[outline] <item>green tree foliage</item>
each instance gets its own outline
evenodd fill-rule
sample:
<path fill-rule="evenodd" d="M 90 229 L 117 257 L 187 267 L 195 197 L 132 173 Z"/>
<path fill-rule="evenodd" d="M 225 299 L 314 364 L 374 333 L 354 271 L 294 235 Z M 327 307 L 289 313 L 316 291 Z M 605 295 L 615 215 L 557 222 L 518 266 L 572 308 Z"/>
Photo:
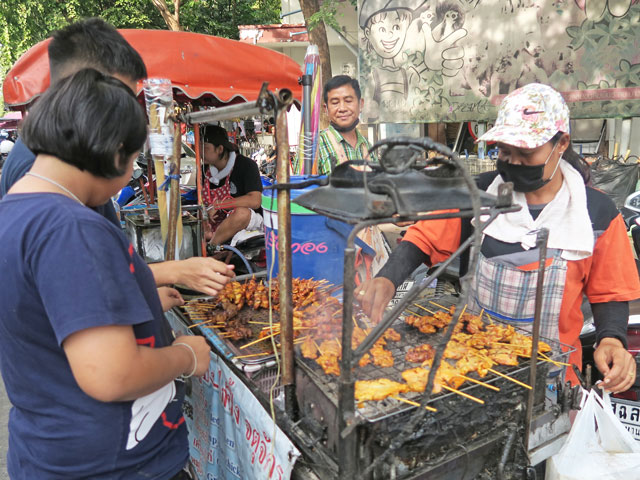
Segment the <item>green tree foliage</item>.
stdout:
<path fill-rule="evenodd" d="M 7 71 L 27 49 L 48 37 L 52 31 L 84 18 L 93 17 L 101 17 L 118 28 L 166 29 L 167 27 L 161 15 L 150 0 L 0 0 L 0 84 L 4 79 Z M 180 22 L 183 30 L 237 39 L 239 34 L 237 26 L 245 24 L 271 24 L 280 22 L 280 0 L 183 0 L 180 9 Z M 0 114 L 2 111 L 2 103 L 0 97 Z"/>

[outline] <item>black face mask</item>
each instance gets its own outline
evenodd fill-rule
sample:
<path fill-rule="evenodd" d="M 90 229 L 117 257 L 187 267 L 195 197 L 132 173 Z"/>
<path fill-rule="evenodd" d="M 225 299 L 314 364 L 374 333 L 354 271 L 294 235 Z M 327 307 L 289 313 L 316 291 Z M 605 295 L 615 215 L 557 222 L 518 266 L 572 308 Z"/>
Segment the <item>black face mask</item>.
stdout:
<path fill-rule="evenodd" d="M 556 147 L 555 144 L 553 148 L 544 164 L 534 166 L 530 166 L 518 164 L 512 164 L 503 160 L 498 159 L 496 164 L 498 172 L 505 182 L 512 182 L 514 191 L 524 193 L 532 192 L 541 188 L 551 181 L 557 170 L 559 165 L 560 159 L 558 159 L 556 167 L 551 175 L 548 179 L 543 179 L 544 169 Z"/>
<path fill-rule="evenodd" d="M 548 183 L 551 179 L 543 180 L 543 174 L 545 165 L 531 166 L 511 164 L 503 160 L 497 159 L 497 169 L 500 175 L 505 182 L 512 182 L 514 191 L 519 192 L 526 193 L 534 191 L 542 187 Z"/>
<path fill-rule="evenodd" d="M 330 122 L 331 126 L 339 132 L 341 133 L 345 133 L 351 131 L 358 125 L 360 119 L 356 119 L 351 125 L 345 127 L 341 127 L 337 125 L 333 122 Z"/>

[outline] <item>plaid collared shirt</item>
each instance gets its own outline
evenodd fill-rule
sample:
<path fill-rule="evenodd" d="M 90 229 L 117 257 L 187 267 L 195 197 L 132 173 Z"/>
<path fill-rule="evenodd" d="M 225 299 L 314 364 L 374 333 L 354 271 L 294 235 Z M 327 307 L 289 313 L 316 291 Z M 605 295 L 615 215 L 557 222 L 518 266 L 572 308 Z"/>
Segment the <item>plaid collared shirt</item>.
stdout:
<path fill-rule="evenodd" d="M 330 126 L 319 134 L 317 154 L 317 174 L 324 175 L 331 173 L 332 169 L 332 164 L 337 164 L 341 163 L 340 155 L 336 151 L 328 135 L 333 135 L 336 144 L 342 147 L 347 160 L 355 160 L 364 158 L 370 147 L 368 140 L 356 129 L 357 140 L 356 147 L 352 147 L 333 126 Z M 294 173 L 299 173 L 301 166 L 298 156 L 293 160 L 292 169 Z M 377 157 L 374 153 L 371 157 L 371 161 L 377 162 Z"/>
<path fill-rule="evenodd" d="M 332 142 L 329 138 L 329 135 L 333 135 L 336 144 L 342 147 L 347 160 L 353 160 L 364 159 L 369 150 L 370 145 L 367 139 L 356 129 L 357 141 L 355 148 L 351 146 L 337 130 L 332 126 L 330 126 L 320 133 L 318 148 L 318 174 L 325 175 L 331 173 L 332 169 L 332 163 L 337 164 L 341 163 L 340 155 L 336 151 Z M 371 157 L 371 161 L 377 161 L 377 157 L 374 153 Z"/>

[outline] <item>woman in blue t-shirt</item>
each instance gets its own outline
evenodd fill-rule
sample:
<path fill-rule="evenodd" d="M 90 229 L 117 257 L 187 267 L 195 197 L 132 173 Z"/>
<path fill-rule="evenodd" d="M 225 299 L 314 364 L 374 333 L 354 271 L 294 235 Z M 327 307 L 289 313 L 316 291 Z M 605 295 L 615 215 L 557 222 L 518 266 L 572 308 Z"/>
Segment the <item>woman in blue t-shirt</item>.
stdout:
<path fill-rule="evenodd" d="M 89 207 L 103 204 L 130 180 L 133 162 L 147 137 L 145 115 L 132 92 L 120 81 L 88 68 L 54 84 L 29 112 L 21 132 L 25 143 L 37 156 L 32 169 L 14 185 L 0 203 L 0 313 L 0 370 L 12 406 L 9 422 L 8 472 L 12 479 L 179 479 L 188 460 L 187 434 L 181 409 L 184 392 L 183 376 L 202 375 L 208 368 L 210 351 L 203 337 L 185 335 L 173 340 L 167 328 L 152 273 L 119 229 Z"/>

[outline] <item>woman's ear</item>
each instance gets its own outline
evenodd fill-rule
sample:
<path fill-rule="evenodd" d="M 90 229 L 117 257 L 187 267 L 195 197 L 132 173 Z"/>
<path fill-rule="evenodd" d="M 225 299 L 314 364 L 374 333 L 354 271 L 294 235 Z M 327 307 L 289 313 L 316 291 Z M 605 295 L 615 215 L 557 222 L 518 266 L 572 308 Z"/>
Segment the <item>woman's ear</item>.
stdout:
<path fill-rule="evenodd" d="M 561 156 L 570 146 L 571 141 L 570 139 L 570 135 L 567 133 L 563 133 L 558 142 L 557 146 Z"/>

